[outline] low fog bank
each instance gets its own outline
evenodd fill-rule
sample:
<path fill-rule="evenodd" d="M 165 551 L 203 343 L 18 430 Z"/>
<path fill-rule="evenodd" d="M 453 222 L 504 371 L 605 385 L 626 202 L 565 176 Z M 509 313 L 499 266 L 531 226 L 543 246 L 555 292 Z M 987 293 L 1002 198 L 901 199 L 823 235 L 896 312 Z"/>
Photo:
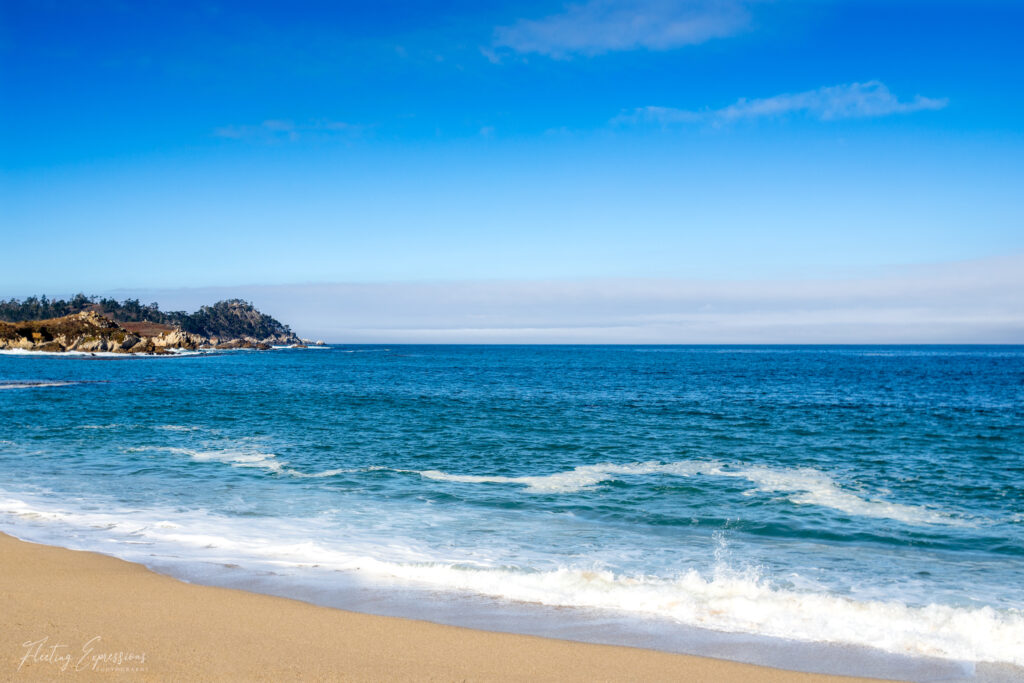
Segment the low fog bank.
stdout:
<path fill-rule="evenodd" d="M 1024 343 L 1024 253 L 979 261 L 896 268 L 857 278 L 780 281 L 712 281 L 649 279 L 602 279 L 563 281 L 491 281 L 293 284 L 177 289 L 125 289 L 111 294 L 159 302 L 163 309 L 189 309 L 224 298 L 242 297 L 286 323 L 301 336 L 344 343 Z"/>

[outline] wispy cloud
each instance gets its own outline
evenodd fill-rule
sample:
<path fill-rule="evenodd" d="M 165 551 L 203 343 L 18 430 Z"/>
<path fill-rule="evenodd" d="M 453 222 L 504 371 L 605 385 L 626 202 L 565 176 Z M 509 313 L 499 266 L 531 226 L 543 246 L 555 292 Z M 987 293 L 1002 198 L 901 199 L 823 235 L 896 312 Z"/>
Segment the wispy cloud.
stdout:
<path fill-rule="evenodd" d="M 363 126 L 339 121 L 321 120 L 298 123 L 290 120 L 270 119 L 258 124 L 233 125 L 216 128 L 213 134 L 217 137 L 240 140 L 246 140 L 262 142 L 294 142 L 306 137 L 321 137 L 340 134 L 357 135 L 363 131 Z"/>
<path fill-rule="evenodd" d="M 494 35 L 493 47 L 521 53 L 536 53 L 556 58 L 563 58 L 575 55 L 595 55 L 607 52 L 639 49 L 666 50 L 734 35 L 748 27 L 750 16 L 740 2 L 731 0 L 591 0 L 583 4 L 571 5 L 562 13 L 535 20 L 523 19 L 512 25 L 496 28 Z M 493 59 L 493 50 L 483 52 Z"/>
<path fill-rule="evenodd" d="M 877 117 L 944 108 L 949 103 L 947 98 L 932 98 L 916 95 L 908 100 L 901 100 L 881 81 L 872 81 L 831 86 L 803 92 L 782 94 L 767 98 L 751 99 L 742 98 L 730 105 L 719 109 L 689 110 L 657 106 L 640 107 L 616 116 L 612 123 L 623 124 L 651 123 L 663 125 L 694 123 L 707 123 L 719 125 L 741 120 L 799 114 L 822 120 Z"/>

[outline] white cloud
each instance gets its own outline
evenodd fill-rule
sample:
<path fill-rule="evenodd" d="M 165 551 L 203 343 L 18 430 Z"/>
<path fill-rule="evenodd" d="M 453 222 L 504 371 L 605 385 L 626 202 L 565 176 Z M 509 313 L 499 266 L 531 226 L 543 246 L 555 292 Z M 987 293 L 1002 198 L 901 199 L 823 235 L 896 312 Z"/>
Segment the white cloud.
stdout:
<path fill-rule="evenodd" d="M 744 97 L 724 108 L 697 111 L 654 106 L 641 107 L 615 117 L 613 123 L 653 123 L 664 125 L 687 123 L 709 123 L 718 125 L 746 119 L 783 116 L 789 114 L 802 114 L 821 120 L 876 117 L 944 108 L 949 102 L 946 98 L 932 98 L 916 95 L 908 100 L 901 100 L 878 80 L 825 87 L 804 92 L 782 94 L 766 98 L 748 100 Z"/>
<path fill-rule="evenodd" d="M 510 26 L 496 28 L 493 47 L 509 49 L 521 53 L 537 53 L 560 59 L 576 54 L 593 55 L 607 52 L 638 49 L 665 50 L 735 35 L 749 26 L 749 15 L 739 2 L 728 0 L 591 0 L 585 3 L 569 5 L 564 12 L 535 20 L 521 20 Z"/>
<path fill-rule="evenodd" d="M 735 282 L 637 279 L 562 281 L 339 283 L 117 292 L 118 297 L 132 296 L 159 301 L 164 308 L 193 310 L 203 303 L 238 296 L 252 300 L 259 308 L 292 325 L 300 335 L 342 342 L 423 343 L 1023 343 L 1024 334 L 1024 254 L 978 261 L 900 268 L 866 278 Z"/>
<path fill-rule="evenodd" d="M 363 130 L 362 126 L 339 121 L 323 120 L 318 120 L 297 124 L 290 120 L 270 119 L 255 125 L 236 125 L 220 127 L 214 130 L 213 134 L 217 137 L 240 140 L 248 140 L 266 142 L 296 141 L 304 137 L 320 137 L 342 133 L 357 134 Z"/>

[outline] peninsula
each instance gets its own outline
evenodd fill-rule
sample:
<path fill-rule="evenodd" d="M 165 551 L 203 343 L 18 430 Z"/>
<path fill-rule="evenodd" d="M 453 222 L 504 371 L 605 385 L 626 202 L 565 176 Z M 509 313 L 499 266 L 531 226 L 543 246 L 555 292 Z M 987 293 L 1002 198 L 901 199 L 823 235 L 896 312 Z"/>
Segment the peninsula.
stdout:
<path fill-rule="evenodd" d="M 0 350 L 20 350 L 51 352 L 106 352 L 136 354 L 169 354 L 179 350 L 224 349 L 248 348 L 266 350 L 275 345 L 301 345 L 302 341 L 288 326 L 259 311 L 250 303 L 237 299 L 221 301 L 211 306 L 204 306 L 194 313 L 161 311 L 156 304 L 142 305 L 136 300 L 119 301 L 89 297 L 80 294 L 70 300 L 49 300 L 45 297 L 0 301 Z"/>

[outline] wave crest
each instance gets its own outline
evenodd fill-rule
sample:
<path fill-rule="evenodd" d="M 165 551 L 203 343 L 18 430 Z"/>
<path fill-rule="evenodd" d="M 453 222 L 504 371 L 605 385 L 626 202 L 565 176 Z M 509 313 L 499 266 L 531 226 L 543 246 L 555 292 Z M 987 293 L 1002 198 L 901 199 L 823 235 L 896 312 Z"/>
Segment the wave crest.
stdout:
<path fill-rule="evenodd" d="M 924 507 L 891 502 L 876 498 L 864 498 L 839 486 L 830 475 L 812 468 L 776 468 L 761 466 L 730 465 L 711 461 L 681 461 L 672 463 L 642 462 L 623 464 L 610 463 L 579 466 L 572 470 L 548 475 L 520 476 L 490 476 L 455 474 L 434 470 L 419 471 L 420 475 L 427 479 L 465 483 L 522 484 L 531 493 L 574 493 L 607 481 L 617 481 L 626 476 L 666 475 L 680 477 L 708 476 L 741 479 L 750 482 L 759 492 L 788 494 L 789 502 L 800 505 L 814 505 L 830 508 L 850 515 L 894 520 L 909 524 L 934 524 L 954 526 L 968 526 L 968 521 L 949 513 Z"/>

